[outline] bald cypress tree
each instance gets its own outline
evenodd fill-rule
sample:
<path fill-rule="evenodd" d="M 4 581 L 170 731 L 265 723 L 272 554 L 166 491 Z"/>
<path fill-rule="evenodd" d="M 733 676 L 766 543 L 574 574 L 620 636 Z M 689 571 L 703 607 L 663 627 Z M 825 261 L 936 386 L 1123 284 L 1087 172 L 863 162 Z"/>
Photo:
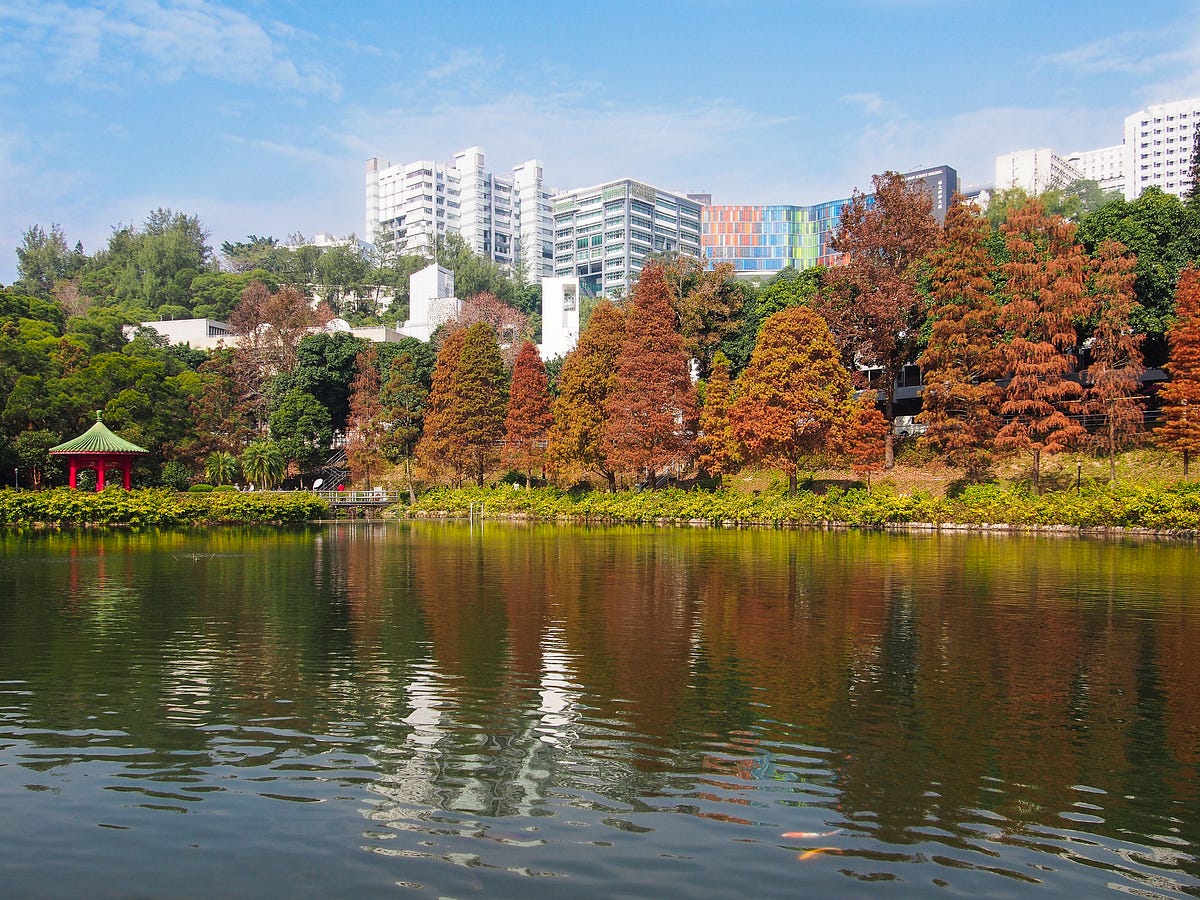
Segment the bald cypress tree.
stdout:
<path fill-rule="evenodd" d="M 1172 380 L 1158 393 L 1163 403 L 1164 423 L 1158 430 L 1158 444 L 1164 448 L 1182 453 L 1185 479 L 1189 473 L 1191 456 L 1200 452 L 1200 270 L 1193 266 L 1181 271 L 1176 292 L 1176 322 L 1168 329 L 1169 357 L 1167 367 Z"/>
<path fill-rule="evenodd" d="M 998 410 L 1001 395 L 996 383 L 1003 366 L 993 280 L 994 265 L 986 246 L 991 227 L 974 206 L 955 198 L 946 218 L 944 242 L 934 256 L 931 283 L 930 341 L 919 360 L 924 382 L 921 419 L 927 429 L 920 440 L 975 477 L 985 470 L 993 441 L 1000 426 Z"/>
<path fill-rule="evenodd" d="M 689 361 L 679 332 L 668 286 L 661 263 L 651 262 L 644 266 L 634 289 L 623 342 L 617 360 L 615 385 L 605 402 L 607 418 L 604 434 L 610 460 L 617 469 L 644 475 L 652 484 L 657 470 L 686 458 L 691 452 L 695 414 L 695 394 L 690 378 Z"/>
<path fill-rule="evenodd" d="M 534 344 L 526 339 L 517 356 L 513 370 L 505 427 L 505 444 L 503 458 L 506 465 L 513 466 L 525 474 L 527 488 L 530 484 L 532 470 L 545 463 L 549 427 L 553 421 L 546 369 Z"/>

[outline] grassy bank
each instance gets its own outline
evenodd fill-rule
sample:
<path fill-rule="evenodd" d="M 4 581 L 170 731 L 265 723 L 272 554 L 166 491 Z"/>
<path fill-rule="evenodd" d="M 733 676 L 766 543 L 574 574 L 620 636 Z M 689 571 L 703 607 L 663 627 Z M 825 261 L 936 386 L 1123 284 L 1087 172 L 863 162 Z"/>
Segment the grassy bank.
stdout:
<path fill-rule="evenodd" d="M 99 493 L 58 489 L 47 491 L 0 491 L 0 525 L 15 526 L 50 525 L 56 526 L 121 525 L 141 527 L 193 525 L 287 523 L 302 522 L 329 515 L 328 505 L 318 497 L 308 492 L 274 493 L 269 492 L 184 494 L 162 489 L 131 490 L 109 489 Z"/>
<path fill-rule="evenodd" d="M 485 504 L 487 516 L 525 516 L 539 519 L 605 523 L 679 522 L 708 524 L 783 525 L 841 525 L 864 528 L 912 525 L 1009 526 L 1019 528 L 1128 528 L 1183 533 L 1200 530 L 1200 483 L 1186 482 L 1175 484 L 1084 485 L 1081 489 L 1035 495 L 1019 488 L 987 484 L 969 486 L 953 496 L 938 497 L 922 491 L 902 495 L 885 490 L 833 489 L 820 493 L 802 491 L 790 496 L 778 489 L 752 494 L 729 491 L 686 491 L 675 489 L 611 494 L 595 492 L 571 493 L 552 488 L 517 491 L 506 485 L 498 488 L 435 489 L 420 497 L 409 513 L 417 516 L 466 515 L 472 502 Z"/>

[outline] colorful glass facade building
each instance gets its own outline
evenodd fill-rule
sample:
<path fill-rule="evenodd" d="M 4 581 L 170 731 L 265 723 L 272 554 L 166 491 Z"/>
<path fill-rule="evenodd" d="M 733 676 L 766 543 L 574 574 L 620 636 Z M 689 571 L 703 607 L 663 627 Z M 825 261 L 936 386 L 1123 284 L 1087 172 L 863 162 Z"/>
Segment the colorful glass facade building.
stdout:
<path fill-rule="evenodd" d="M 733 264 L 736 273 L 749 277 L 757 275 L 770 276 L 789 267 L 796 269 L 838 265 L 841 256 L 831 248 L 831 243 L 850 197 L 809 206 L 787 205 L 750 206 L 708 205 L 701 209 L 701 242 L 703 256 L 709 268 L 725 262 Z M 943 220 L 948 200 L 958 188 L 957 171 L 947 166 L 905 174 L 908 181 L 922 180 L 927 185 L 934 199 L 934 215 Z M 867 195 L 868 206 L 873 202 L 873 196 Z"/>

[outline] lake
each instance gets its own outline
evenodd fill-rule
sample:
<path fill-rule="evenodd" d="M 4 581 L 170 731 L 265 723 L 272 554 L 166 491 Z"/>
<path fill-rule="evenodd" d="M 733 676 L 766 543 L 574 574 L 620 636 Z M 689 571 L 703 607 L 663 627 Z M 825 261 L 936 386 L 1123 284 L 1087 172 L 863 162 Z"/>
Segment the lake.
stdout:
<path fill-rule="evenodd" d="M 0 535 L 0 870 L 5 896 L 504 896 L 541 897 L 975 895 L 1200 896 L 1200 551 L 1188 544 L 996 536 L 511 525 L 347 522 L 290 530 L 14 532 Z"/>

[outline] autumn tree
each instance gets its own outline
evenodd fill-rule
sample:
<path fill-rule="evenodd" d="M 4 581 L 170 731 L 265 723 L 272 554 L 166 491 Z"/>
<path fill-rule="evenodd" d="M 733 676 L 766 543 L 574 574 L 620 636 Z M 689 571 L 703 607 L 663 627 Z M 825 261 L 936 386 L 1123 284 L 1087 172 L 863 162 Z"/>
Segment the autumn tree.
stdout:
<path fill-rule="evenodd" d="M 500 445 L 503 438 L 508 395 L 508 383 L 499 345 L 494 330 L 486 322 L 476 322 L 466 329 L 456 381 L 457 393 L 453 420 L 461 432 L 468 473 L 473 476 L 477 485 L 482 486 L 487 472 L 499 462 Z"/>
<path fill-rule="evenodd" d="M 432 375 L 422 434 L 415 448 L 415 457 L 435 478 L 448 472 L 456 485 L 461 484 L 465 471 L 465 436 L 456 429 L 455 406 L 459 393 L 458 382 L 459 364 L 467 330 L 460 328 L 451 331 L 446 337 L 439 351 Z"/>
<path fill-rule="evenodd" d="M 1110 465 L 1110 481 L 1116 481 L 1115 456 L 1119 446 L 1126 445 L 1142 430 L 1144 422 L 1140 379 L 1145 369 L 1141 349 L 1143 336 L 1134 333 L 1131 321 L 1136 302 L 1134 289 L 1136 260 L 1118 242 L 1106 241 L 1098 248 L 1091 288 L 1091 302 L 1095 311 L 1096 323 L 1091 340 L 1090 355 L 1091 361 L 1084 378 L 1083 411 L 1090 421 L 1099 424 L 1091 443 L 1106 450 Z"/>
<path fill-rule="evenodd" d="M 839 433 L 839 443 L 842 451 L 850 461 L 852 470 L 857 474 L 865 477 L 868 493 L 871 489 L 870 474 L 884 468 L 886 438 L 892 429 L 876 405 L 875 391 L 867 391 L 852 403 L 849 415 Z"/>
<path fill-rule="evenodd" d="M 607 418 L 603 439 L 607 446 L 609 458 L 616 468 L 644 475 L 652 485 L 658 469 L 682 460 L 691 449 L 695 414 L 695 392 L 690 378 L 689 363 L 677 325 L 662 265 L 651 261 L 643 267 L 634 290 L 627 316 L 625 335 L 617 360 L 615 384 L 605 403 Z"/>
<path fill-rule="evenodd" d="M 975 478 L 984 470 L 993 441 L 1000 426 L 998 412 L 1000 393 L 996 381 L 1003 369 L 993 278 L 994 267 L 986 245 L 991 228 L 975 207 L 956 197 L 946 217 L 944 242 L 932 257 L 930 331 L 927 345 L 919 360 L 924 383 L 921 418 L 926 430 L 920 441 L 944 455 L 951 464 L 965 468 Z"/>
<path fill-rule="evenodd" d="M 511 370 L 523 341 L 531 336 L 528 316 L 504 302 L 492 292 L 482 292 L 468 297 L 462 301 L 460 309 L 455 321 L 463 328 L 477 322 L 484 322 L 492 328 L 500 345 L 506 368 Z"/>
<path fill-rule="evenodd" d="M 1200 451 L 1200 269 L 1190 266 L 1180 273 L 1176 297 L 1176 321 L 1168 330 L 1169 355 L 1167 367 L 1172 380 L 1158 393 L 1163 403 L 1164 422 L 1158 431 L 1158 444 L 1164 448 L 1183 453 L 1184 477 L 1188 477 L 1191 455 Z"/>
<path fill-rule="evenodd" d="M 505 427 L 505 444 L 502 462 L 525 473 L 526 487 L 530 486 L 532 470 L 545 463 L 548 432 L 553 420 L 546 371 L 536 347 L 532 341 L 526 340 L 523 344 L 513 369 Z"/>
<path fill-rule="evenodd" d="M 378 366 L 378 351 L 371 346 L 359 352 L 355 363 L 356 374 L 351 384 L 350 411 L 346 452 L 352 480 L 370 488 L 372 466 L 378 472 L 383 466 L 383 446 L 385 431 L 381 398 L 381 378 Z"/>
<path fill-rule="evenodd" d="M 820 308 L 847 357 L 881 368 L 885 415 L 890 422 L 894 418 L 895 386 L 904 365 L 912 359 L 927 311 L 919 283 L 924 257 L 937 245 L 940 229 L 932 213 L 933 198 L 922 182 L 909 183 L 899 173 L 889 172 L 873 178 L 874 202 L 857 191 L 844 211 L 831 247 L 844 256 L 844 264 L 829 272 L 830 289 L 821 293 Z M 889 469 L 894 465 L 893 438 L 890 432 L 886 442 L 885 467 Z"/>
<path fill-rule="evenodd" d="M 408 487 L 410 502 L 416 502 L 411 473 L 411 463 L 417 441 L 420 436 L 425 415 L 428 392 L 421 381 L 416 361 L 412 353 L 405 350 L 392 360 L 387 379 L 382 388 L 381 401 L 383 405 L 382 416 L 389 425 L 384 441 L 384 453 L 391 459 L 404 462 L 406 482 Z"/>
<path fill-rule="evenodd" d="M 1041 455 L 1055 453 L 1077 443 L 1086 435 L 1082 426 L 1067 415 L 1080 396 L 1080 384 L 1067 378 L 1076 362 L 1077 337 L 1074 322 L 1088 313 L 1084 292 L 1085 260 L 1081 247 L 1074 242 L 1075 226 L 1058 216 L 1048 216 L 1039 200 L 1033 198 L 1011 211 L 1002 228 L 1010 260 L 1002 265 L 1009 300 L 1001 310 L 1000 324 L 1012 337 L 1006 348 L 1006 371 L 1010 377 L 1000 411 L 1007 421 L 996 435 L 997 448 L 1032 452 L 1034 490 L 1040 489 Z"/>
<path fill-rule="evenodd" d="M 789 491 L 796 492 L 798 468 L 805 459 L 827 447 L 837 425 L 846 417 L 852 384 L 824 318 L 808 307 L 794 307 L 772 315 L 763 325 L 749 364 L 737 383 L 736 397 L 728 413 L 734 434 L 751 460 L 771 463 L 784 471 L 789 479 Z"/>
<path fill-rule="evenodd" d="M 721 485 L 723 475 L 732 472 L 740 459 L 740 450 L 729 419 L 729 411 L 732 401 L 732 390 L 729 359 L 720 350 L 713 355 L 710 376 L 706 384 L 704 403 L 699 418 L 699 430 L 696 441 L 700 453 L 698 461 L 701 468 Z"/>
<path fill-rule="evenodd" d="M 298 351 L 301 340 L 314 329 L 322 327 L 332 319 L 332 312 L 323 304 L 313 307 L 299 291 L 290 286 L 283 286 L 273 293 L 262 281 L 253 281 L 243 292 L 241 301 L 230 316 L 230 324 L 236 337 L 235 362 L 240 372 L 240 381 L 255 391 L 255 408 L 261 412 L 265 405 L 262 387 L 267 380 L 279 373 L 289 372 L 297 365 Z"/>
<path fill-rule="evenodd" d="M 548 437 L 550 458 L 554 463 L 594 473 L 605 479 L 610 491 L 616 492 L 616 469 L 609 461 L 607 444 L 602 440 L 607 416 L 606 401 L 615 384 L 617 360 L 625 337 L 625 311 L 602 299 L 595 307 L 574 348 L 564 359 L 558 382 L 558 396 L 553 405 L 554 421 Z"/>
<path fill-rule="evenodd" d="M 699 364 L 700 378 L 708 379 L 713 357 L 719 345 L 739 328 L 739 316 L 745 300 L 743 286 L 736 283 L 734 265 L 725 261 L 708 270 L 703 260 L 680 254 L 672 254 L 661 258 L 664 279 L 668 287 L 684 349 Z"/>

